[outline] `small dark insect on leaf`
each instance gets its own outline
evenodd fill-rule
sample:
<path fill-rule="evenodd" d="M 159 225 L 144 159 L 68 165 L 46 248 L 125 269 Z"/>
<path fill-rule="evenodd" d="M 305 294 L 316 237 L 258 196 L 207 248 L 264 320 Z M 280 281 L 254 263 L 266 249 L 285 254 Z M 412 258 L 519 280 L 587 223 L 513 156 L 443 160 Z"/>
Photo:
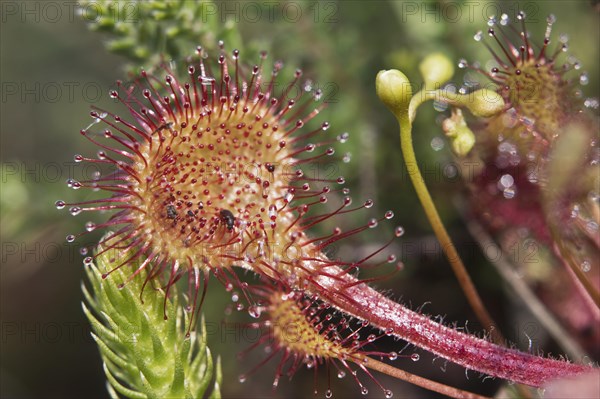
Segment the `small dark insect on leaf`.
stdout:
<path fill-rule="evenodd" d="M 228 230 L 230 231 L 234 228 L 235 219 L 234 215 L 229 210 L 223 209 L 220 212 L 221 221 L 226 224 Z"/>
<path fill-rule="evenodd" d="M 177 214 L 176 209 L 174 205 L 168 205 L 166 208 L 166 210 L 167 218 L 171 219 L 175 219 L 177 216 Z"/>
<path fill-rule="evenodd" d="M 153 134 L 161 131 L 165 129 L 171 128 L 173 126 L 173 122 L 168 122 L 158 127 L 153 133 Z"/>

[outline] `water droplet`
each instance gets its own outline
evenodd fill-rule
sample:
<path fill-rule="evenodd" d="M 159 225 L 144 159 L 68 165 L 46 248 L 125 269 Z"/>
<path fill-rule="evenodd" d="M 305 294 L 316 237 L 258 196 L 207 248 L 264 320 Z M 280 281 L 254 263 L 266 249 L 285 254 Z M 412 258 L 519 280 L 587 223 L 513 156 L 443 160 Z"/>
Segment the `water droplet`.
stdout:
<path fill-rule="evenodd" d="M 567 34 L 563 33 L 561 33 L 558 38 L 559 42 L 563 44 L 567 44 L 569 40 L 569 36 Z"/>
<path fill-rule="evenodd" d="M 325 397 L 327 398 L 331 398 L 333 395 L 332 391 L 330 390 L 332 389 L 327 389 L 326 394 L 325 392 Z"/>
<path fill-rule="evenodd" d="M 347 154 L 346 152 L 342 158 L 342 161 L 345 163 L 347 163 L 351 162 L 351 158 L 352 154 L 349 152 L 347 152 Z"/>
<path fill-rule="evenodd" d="M 247 379 L 246 375 L 242 374 L 240 376 L 239 374 L 238 380 L 240 383 L 244 383 L 246 380 Z"/>
<path fill-rule="evenodd" d="M 385 214 L 385 218 L 388 219 L 388 220 L 393 218 L 394 216 L 394 212 L 390 210 L 388 210 Z"/>
<path fill-rule="evenodd" d="M 269 207 L 268 214 L 271 220 L 275 220 L 277 216 L 277 209 L 275 205 L 270 205 Z"/>
<path fill-rule="evenodd" d="M 546 20 L 548 24 L 554 24 L 556 21 L 556 16 L 553 14 L 549 14 Z"/>
<path fill-rule="evenodd" d="M 503 190 L 503 194 L 504 198 L 509 199 L 511 199 L 515 197 L 516 195 L 516 189 L 513 185 L 512 187 L 506 188 Z"/>
<path fill-rule="evenodd" d="M 403 227 L 402 226 L 398 226 L 397 228 L 396 226 L 395 233 L 396 237 L 400 237 L 405 234 L 403 233 L 405 232 Z"/>
<path fill-rule="evenodd" d="M 582 85 L 587 85 L 589 82 L 589 77 L 586 71 L 580 75 L 579 82 Z"/>
<path fill-rule="evenodd" d="M 66 237 L 66 241 L 70 243 L 74 241 L 75 241 L 75 235 L 69 235 L 67 236 Z"/>
<path fill-rule="evenodd" d="M 388 355 L 389 360 L 393 361 L 397 359 L 398 357 L 398 353 L 396 352 L 390 352 Z"/>
<path fill-rule="evenodd" d="M 341 176 L 336 179 L 336 180 L 338 184 L 344 184 L 345 182 L 345 181 L 344 177 Z"/>
<path fill-rule="evenodd" d="M 596 98 L 586 98 L 584 101 L 584 106 L 591 109 L 598 109 L 600 104 L 599 100 Z"/>
<path fill-rule="evenodd" d="M 416 353 L 413 353 L 410 357 L 412 361 L 416 362 L 420 360 L 420 355 Z"/>
<path fill-rule="evenodd" d="M 458 66 L 460 69 L 464 69 L 468 67 L 468 63 L 466 59 L 460 59 L 458 65 Z"/>
<path fill-rule="evenodd" d="M 450 179 L 452 179 L 458 176 L 459 170 L 458 172 L 458 168 L 455 164 L 451 163 L 444 166 L 443 171 L 444 176 Z"/>
<path fill-rule="evenodd" d="M 447 103 L 443 101 L 433 101 L 433 107 L 435 111 L 439 112 L 443 112 L 447 110 L 448 108 L 448 103 Z"/>
<path fill-rule="evenodd" d="M 445 144 L 443 139 L 440 137 L 434 137 L 431 141 L 430 145 L 434 151 L 439 151 L 443 149 Z"/>
<path fill-rule="evenodd" d="M 483 36 L 483 32 L 481 30 L 477 32 L 476 33 L 473 37 L 475 41 L 480 42 L 482 40 Z M 460 68 L 460 63 L 459 66 Z M 462 68 L 464 68 L 463 66 Z"/>
<path fill-rule="evenodd" d="M 83 262 L 84 266 L 88 266 L 88 267 L 92 265 L 93 263 L 93 258 L 91 257 L 87 257 L 83 259 Z"/>
<path fill-rule="evenodd" d="M 384 390 L 384 392 L 385 398 L 389 399 L 393 397 L 393 392 L 390 390 Z"/>
<path fill-rule="evenodd" d="M 337 141 L 341 142 L 339 143 L 344 143 L 348 141 L 349 137 L 349 133 L 345 132 L 336 137 Z"/>
<path fill-rule="evenodd" d="M 370 208 L 372 207 L 374 203 L 372 199 L 367 199 L 369 200 L 365 201 L 364 206 L 366 208 Z"/>
<path fill-rule="evenodd" d="M 78 162 L 76 163 L 82 162 L 84 158 L 83 157 L 83 156 L 78 154 L 74 156 L 74 162 Z"/>
<path fill-rule="evenodd" d="M 503 188 L 507 188 L 513 186 L 514 182 L 514 179 L 512 175 L 508 174 L 505 174 L 500 178 L 499 183 Z"/>
<path fill-rule="evenodd" d="M 589 272 L 591 269 L 591 263 L 588 261 L 586 260 L 582 262 L 580 266 L 582 271 L 585 272 Z"/>
<path fill-rule="evenodd" d="M 344 371 L 340 370 L 339 372 L 338 370 L 337 377 L 340 379 L 344 378 L 346 375 L 346 373 Z"/>
<path fill-rule="evenodd" d="M 507 26 L 510 21 L 510 20 L 509 16 L 505 13 L 503 13 L 500 18 L 500 24 L 503 26 Z"/>
<path fill-rule="evenodd" d="M 369 228 L 373 228 L 377 227 L 378 224 L 378 220 L 374 218 L 373 218 L 369 220 L 368 225 Z"/>
<path fill-rule="evenodd" d="M 376 339 L 377 338 L 375 334 L 371 334 L 367 337 L 367 341 L 370 342 L 374 342 Z"/>
<path fill-rule="evenodd" d="M 94 230 L 96 227 L 95 223 L 94 223 L 90 221 L 85 224 L 85 227 L 86 231 L 90 232 Z"/>
<path fill-rule="evenodd" d="M 234 292 L 231 297 L 232 301 L 234 302 L 238 302 L 239 298 L 239 294 L 236 292 Z"/>
<path fill-rule="evenodd" d="M 71 215 L 75 216 L 81 213 L 82 212 L 82 208 L 74 206 L 69 209 L 69 211 L 71 214 Z"/>
<path fill-rule="evenodd" d="M 259 318 L 262 312 L 262 308 L 259 306 L 255 305 L 251 305 L 250 307 L 249 305 L 248 311 L 249 315 L 254 318 Z"/>
<path fill-rule="evenodd" d="M 361 389 L 361 394 L 363 395 L 367 395 L 368 393 L 368 389 L 366 387 L 362 386 Z"/>
<path fill-rule="evenodd" d="M 288 190 L 288 191 L 284 196 L 284 202 L 288 203 L 291 202 L 294 196 L 294 193 L 292 191 Z"/>
<path fill-rule="evenodd" d="M 64 201 L 60 200 L 59 200 L 55 202 L 55 205 L 58 210 L 59 208 L 59 210 L 64 208 L 66 204 Z"/>
<path fill-rule="evenodd" d="M 397 260 L 396 255 L 393 254 L 388 256 L 387 261 L 389 263 L 393 263 Z"/>

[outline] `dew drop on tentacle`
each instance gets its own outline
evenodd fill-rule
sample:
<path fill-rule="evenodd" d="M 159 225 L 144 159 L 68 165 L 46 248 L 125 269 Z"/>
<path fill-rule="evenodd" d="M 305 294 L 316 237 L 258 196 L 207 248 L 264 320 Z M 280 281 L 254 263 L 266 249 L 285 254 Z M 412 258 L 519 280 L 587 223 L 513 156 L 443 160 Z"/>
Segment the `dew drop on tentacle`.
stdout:
<path fill-rule="evenodd" d="M 395 229 L 395 235 L 396 237 L 400 237 L 403 236 L 405 231 L 403 227 L 401 226 L 397 226 Z"/>

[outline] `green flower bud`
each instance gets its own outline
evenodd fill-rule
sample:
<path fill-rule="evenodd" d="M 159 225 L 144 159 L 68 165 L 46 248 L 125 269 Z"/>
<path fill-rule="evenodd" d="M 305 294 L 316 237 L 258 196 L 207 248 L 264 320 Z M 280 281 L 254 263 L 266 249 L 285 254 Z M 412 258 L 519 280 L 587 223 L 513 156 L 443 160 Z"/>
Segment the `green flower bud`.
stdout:
<path fill-rule="evenodd" d="M 419 69 L 424 80 L 426 88 L 433 88 L 441 86 L 442 84 L 451 79 L 454 73 L 454 66 L 448 57 L 440 53 L 429 54 L 419 65 Z"/>
<path fill-rule="evenodd" d="M 459 156 L 466 156 L 475 144 L 475 135 L 467 125 L 461 110 L 457 108 L 452 111 L 452 116 L 443 122 L 442 127 L 447 137 L 452 138 L 452 148 L 455 154 Z"/>
<path fill-rule="evenodd" d="M 501 95 L 500 95 L 494 91 L 487 89 L 481 89 L 467 95 L 468 100 L 463 103 L 471 112 L 474 116 L 481 117 L 491 117 L 505 109 L 505 103 Z"/>
<path fill-rule="evenodd" d="M 376 92 L 380 99 L 390 110 L 394 115 L 398 116 L 406 112 L 407 112 L 410 101 L 412 97 L 412 90 L 410 82 L 406 76 L 400 71 L 392 69 L 393 70 L 383 70 L 378 73 L 376 79 Z"/>

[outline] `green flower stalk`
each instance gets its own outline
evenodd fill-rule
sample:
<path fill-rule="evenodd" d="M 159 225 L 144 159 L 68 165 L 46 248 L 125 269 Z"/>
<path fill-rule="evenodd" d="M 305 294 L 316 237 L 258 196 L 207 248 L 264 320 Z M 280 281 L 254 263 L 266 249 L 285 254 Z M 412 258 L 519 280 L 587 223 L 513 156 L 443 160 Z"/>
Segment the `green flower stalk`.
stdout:
<path fill-rule="evenodd" d="M 410 177 L 416 192 L 424 208 L 427 217 L 434 231 L 471 306 L 482 323 L 491 333 L 496 342 L 504 342 L 503 338 L 496 328 L 496 324 L 487 311 L 439 215 L 419 169 L 412 141 L 412 123 L 417 107 L 425 101 L 439 95 L 445 98 L 443 89 L 432 92 L 420 91 L 413 96 L 410 82 L 404 74 L 397 70 L 379 71 L 376 80 L 376 90 L 379 97 L 396 118 L 400 127 L 400 139 L 402 151 L 407 168 L 411 170 Z M 450 73 L 444 73 L 438 69 L 439 64 L 449 63 L 433 62 L 426 60 L 421 65 L 421 71 L 425 77 L 426 87 L 439 86 L 446 81 L 436 81 L 433 79 L 449 79 Z M 490 112 L 491 107 L 485 99 L 486 95 L 458 95 L 452 103 L 462 105 L 475 112 Z M 502 108 L 502 102 L 495 102 L 496 112 Z"/>
<path fill-rule="evenodd" d="M 165 321 L 163 317 L 163 298 L 148 289 L 142 291 L 143 277 L 139 276 L 120 288 L 120 284 L 130 276 L 122 268 L 103 280 L 101 275 L 113 269 L 116 261 L 132 254 L 111 249 L 96 257 L 95 263 L 87 263 L 86 272 L 89 282 L 89 289 L 83 284 L 82 287 L 86 301 L 81 305 L 93 328 L 93 337 L 100 349 L 111 397 L 119 397 L 117 393 L 129 398 L 196 398 L 205 396 L 208 391 L 211 398 L 220 398 L 221 373 L 219 360 L 215 368 L 210 351 L 206 345 L 206 330 L 192 331 L 187 339 L 185 329 L 190 314 L 178 305 L 177 295 L 173 295 L 166 305 L 169 318 Z"/>

